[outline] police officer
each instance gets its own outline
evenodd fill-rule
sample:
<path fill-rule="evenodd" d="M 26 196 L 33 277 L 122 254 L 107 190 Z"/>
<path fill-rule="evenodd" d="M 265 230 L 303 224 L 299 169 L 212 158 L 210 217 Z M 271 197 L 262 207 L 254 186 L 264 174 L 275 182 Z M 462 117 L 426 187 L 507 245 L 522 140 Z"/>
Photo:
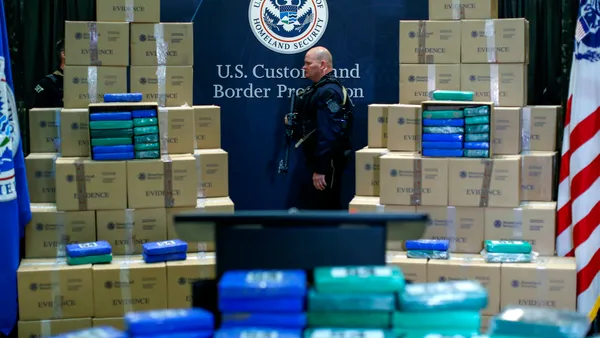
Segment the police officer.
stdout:
<path fill-rule="evenodd" d="M 352 102 L 342 84 L 333 74 L 332 55 L 325 47 L 316 47 L 306 52 L 303 69 L 306 77 L 314 83 L 298 98 L 296 109 L 298 121 L 300 140 L 306 160 L 306 169 L 302 177 L 295 177 L 299 182 L 299 195 L 295 207 L 299 209 L 326 210 L 335 210 L 344 209 L 341 204 L 341 197 L 342 175 L 347 165 L 351 148 L 350 134 L 352 126 Z"/>
<path fill-rule="evenodd" d="M 33 108 L 53 108 L 58 107 L 62 108 L 64 106 L 63 101 L 63 88 L 64 78 L 63 73 L 65 62 L 65 55 L 64 40 L 59 40 L 56 45 L 56 50 L 59 55 L 60 63 L 58 69 L 42 78 L 34 89 L 35 93 L 35 99 Z"/>

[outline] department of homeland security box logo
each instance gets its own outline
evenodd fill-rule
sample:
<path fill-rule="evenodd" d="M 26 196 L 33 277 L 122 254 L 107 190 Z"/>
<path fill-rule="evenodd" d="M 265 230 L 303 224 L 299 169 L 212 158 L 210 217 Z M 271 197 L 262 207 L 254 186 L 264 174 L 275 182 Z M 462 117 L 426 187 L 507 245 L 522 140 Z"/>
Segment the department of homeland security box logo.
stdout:
<path fill-rule="evenodd" d="M 265 46 L 273 51 L 284 54 L 294 54 L 302 52 L 314 46 L 324 34 L 328 21 L 328 9 L 326 0 L 251 0 L 249 10 L 249 22 L 252 30 L 257 39 Z"/>
<path fill-rule="evenodd" d="M 14 164 L 14 157 L 19 148 L 20 136 L 15 98 L 12 89 L 7 82 L 5 72 L 5 61 L 4 57 L 0 57 L 0 202 L 10 201 L 17 198 Z"/>

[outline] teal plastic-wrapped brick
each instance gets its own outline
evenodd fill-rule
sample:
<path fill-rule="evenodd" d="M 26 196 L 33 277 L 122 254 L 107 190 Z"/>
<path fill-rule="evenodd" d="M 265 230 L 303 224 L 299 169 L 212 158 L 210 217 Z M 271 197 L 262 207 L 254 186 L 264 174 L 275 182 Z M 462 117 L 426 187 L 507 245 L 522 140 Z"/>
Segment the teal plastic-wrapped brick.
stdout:
<path fill-rule="evenodd" d="M 437 111 L 425 110 L 427 111 L 423 111 L 422 115 L 423 119 L 450 119 L 463 118 L 463 111 L 461 110 L 441 110 Z"/>
<path fill-rule="evenodd" d="M 532 247 L 530 243 L 526 241 L 514 240 L 484 240 L 484 246 L 485 250 L 489 253 L 513 253 L 528 254 L 532 252 Z"/>
<path fill-rule="evenodd" d="M 464 149 L 463 151 L 463 155 L 464 157 L 473 158 L 489 158 L 489 150 L 479 149 Z"/>
<path fill-rule="evenodd" d="M 464 115 L 465 117 L 482 116 L 489 115 L 489 107 L 487 106 L 481 106 L 477 107 L 471 107 L 465 108 L 463 109 Z"/>
<path fill-rule="evenodd" d="M 441 90 L 437 90 L 433 92 L 432 97 L 434 100 L 443 101 L 473 101 L 474 97 L 474 92 L 468 91 L 457 91 Z"/>
<path fill-rule="evenodd" d="M 426 337 L 445 338 L 458 338 L 462 337 L 467 338 L 471 338 L 478 337 L 479 329 L 475 330 L 445 329 L 394 329 L 393 332 L 397 338 L 422 338 Z"/>
<path fill-rule="evenodd" d="M 160 158 L 160 151 L 156 150 L 150 150 L 148 151 L 136 151 L 135 154 L 135 158 L 138 159 L 156 159 Z"/>
<path fill-rule="evenodd" d="M 501 313 L 492 318 L 488 332 L 491 337 L 496 337 L 500 335 L 508 336 L 519 335 L 525 335 L 522 333 L 527 333 L 526 337 L 553 338 L 572 338 L 585 337 L 589 329 L 589 320 L 586 315 L 573 311 L 521 306 L 508 306 L 503 309 Z"/>
<path fill-rule="evenodd" d="M 489 141 L 489 133 L 479 133 L 477 134 L 466 134 L 465 137 L 465 142 L 480 142 Z"/>
<path fill-rule="evenodd" d="M 450 311 L 428 312 L 394 312 L 392 316 L 392 327 L 396 329 L 421 329 L 425 327 L 429 329 L 448 329 L 463 330 L 471 332 L 480 330 L 481 316 L 479 312 L 475 311 Z"/>
<path fill-rule="evenodd" d="M 95 130 L 99 129 L 103 130 L 110 129 L 125 129 L 132 128 L 134 123 L 130 120 L 127 121 L 90 121 L 89 125 L 89 129 Z"/>
<path fill-rule="evenodd" d="M 455 127 L 443 126 L 441 127 L 423 127 L 423 133 L 428 134 L 460 134 L 464 133 L 464 128 L 462 127 Z"/>
<path fill-rule="evenodd" d="M 398 307 L 402 312 L 413 311 L 423 312 L 454 311 L 478 311 L 486 307 L 488 303 L 488 294 L 486 289 L 477 281 L 449 281 L 451 282 L 428 283 L 415 283 L 406 285 L 405 290 L 399 294 L 399 302 Z"/>
<path fill-rule="evenodd" d="M 488 133 L 490 132 L 490 128 L 489 124 L 477 124 L 475 125 L 469 125 L 465 126 L 465 132 L 468 133 Z"/>
<path fill-rule="evenodd" d="M 373 294 L 355 293 L 341 294 L 319 293 L 312 289 L 308 293 L 308 312 L 317 311 L 315 312 L 324 311 L 381 311 L 394 312 L 396 305 L 395 293 L 383 294 Z"/>
<path fill-rule="evenodd" d="M 329 312 L 307 312 L 307 323 L 308 327 L 348 328 L 378 328 L 385 329 L 391 327 L 391 313 L 387 312 L 351 311 L 353 312 L 339 312 L 331 311 Z"/>
<path fill-rule="evenodd" d="M 304 338 L 399 338 L 394 335 L 392 331 L 388 330 L 378 329 L 363 329 L 355 328 L 357 329 L 324 328 L 309 328 L 304 331 Z"/>
<path fill-rule="evenodd" d="M 489 115 L 484 115 L 486 116 L 479 116 L 467 117 L 464 119 L 464 123 L 468 125 L 487 124 L 489 123 Z"/>
<path fill-rule="evenodd" d="M 399 267 L 395 266 L 356 266 L 354 267 L 335 267 L 327 268 L 323 267 L 314 269 L 314 282 L 316 291 L 320 293 L 336 293 L 340 294 L 355 293 L 393 293 L 403 291 L 405 286 L 405 278 Z"/>

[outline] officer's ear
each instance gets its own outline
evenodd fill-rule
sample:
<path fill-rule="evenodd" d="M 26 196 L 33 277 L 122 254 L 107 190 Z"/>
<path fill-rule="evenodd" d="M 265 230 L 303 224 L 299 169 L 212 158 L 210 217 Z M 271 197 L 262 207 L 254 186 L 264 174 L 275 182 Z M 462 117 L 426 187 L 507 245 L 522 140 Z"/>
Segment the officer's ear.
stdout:
<path fill-rule="evenodd" d="M 320 63 L 320 68 L 323 70 L 327 69 L 327 62 L 325 60 L 321 60 Z"/>

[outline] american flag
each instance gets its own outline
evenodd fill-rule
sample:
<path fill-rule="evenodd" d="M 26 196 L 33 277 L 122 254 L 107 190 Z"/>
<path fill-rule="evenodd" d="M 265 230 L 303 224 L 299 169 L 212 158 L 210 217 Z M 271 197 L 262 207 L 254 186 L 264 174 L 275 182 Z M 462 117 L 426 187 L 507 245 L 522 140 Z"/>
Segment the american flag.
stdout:
<path fill-rule="evenodd" d="M 579 42 L 588 34 L 590 30 L 588 25 L 584 17 L 579 17 L 577 21 L 576 29 L 575 34 L 576 41 Z"/>
<path fill-rule="evenodd" d="M 600 34 L 591 31 L 586 22 L 597 22 L 600 18 L 598 14 L 598 6 L 594 6 L 596 0 L 581 0 L 575 37 L 577 41 L 570 75 L 569 94 L 564 125 L 564 134 L 558 193 L 557 230 L 557 255 L 575 257 L 577 264 L 577 303 L 578 311 L 588 315 L 591 321 L 596 317 L 600 303 L 600 147 L 600 75 Z"/>

